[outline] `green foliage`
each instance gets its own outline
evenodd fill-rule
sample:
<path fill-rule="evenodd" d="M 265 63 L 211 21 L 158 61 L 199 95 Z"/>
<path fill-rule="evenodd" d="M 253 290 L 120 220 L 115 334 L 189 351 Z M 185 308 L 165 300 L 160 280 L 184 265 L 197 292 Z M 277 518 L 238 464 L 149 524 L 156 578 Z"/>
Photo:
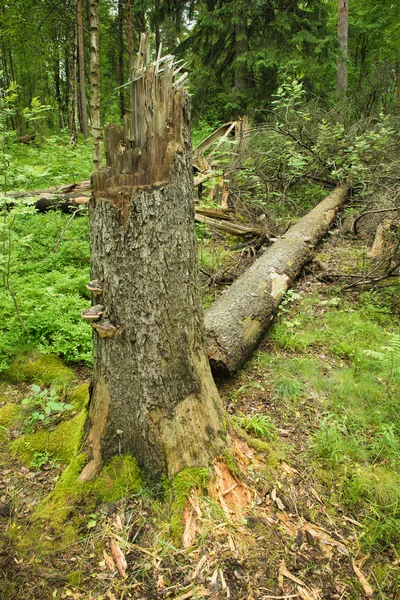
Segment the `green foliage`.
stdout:
<path fill-rule="evenodd" d="M 387 346 L 381 346 L 380 351 L 365 349 L 364 354 L 374 359 L 381 364 L 387 373 L 387 377 L 390 381 L 392 378 L 400 384 L 400 335 L 392 335 Z"/>
<path fill-rule="evenodd" d="M 276 428 L 268 416 L 261 414 L 246 415 L 242 414 L 243 415 L 233 416 L 232 419 L 239 427 L 258 438 L 265 438 L 269 440 L 276 438 Z"/>
<path fill-rule="evenodd" d="M 39 422 L 46 428 L 56 419 L 72 410 L 75 407 L 73 405 L 59 400 L 59 394 L 55 388 L 41 390 L 40 386 L 33 384 L 31 387 L 31 394 L 22 400 L 22 405 L 28 412 L 28 424 L 33 425 Z"/>
<path fill-rule="evenodd" d="M 90 296 L 85 286 L 89 278 L 89 250 L 87 238 L 87 217 L 74 218 L 66 232 L 60 245 L 55 249 L 59 236 L 69 217 L 58 212 L 50 212 L 45 215 L 35 214 L 17 215 L 12 226 L 14 235 L 25 239 L 29 246 L 29 255 L 25 244 L 16 243 L 11 250 L 9 271 L 13 289 L 27 333 L 22 330 L 12 299 L 7 289 L 0 289 L 0 328 L 2 332 L 0 346 L 0 370 L 6 366 L 10 356 L 27 347 L 38 348 L 44 353 L 56 353 L 72 361 L 85 360 L 90 363 L 92 350 L 91 330 L 80 318 L 81 311 L 86 307 Z"/>
<path fill-rule="evenodd" d="M 51 186 L 68 184 L 89 179 L 92 169 L 92 155 L 91 144 L 84 144 L 82 139 L 76 146 L 72 145 L 67 134 L 49 135 L 43 141 L 40 148 L 34 145 L 14 144 L 10 151 L 10 158 L 13 164 L 13 168 L 9 175 L 9 185 L 18 190 L 42 189 Z"/>

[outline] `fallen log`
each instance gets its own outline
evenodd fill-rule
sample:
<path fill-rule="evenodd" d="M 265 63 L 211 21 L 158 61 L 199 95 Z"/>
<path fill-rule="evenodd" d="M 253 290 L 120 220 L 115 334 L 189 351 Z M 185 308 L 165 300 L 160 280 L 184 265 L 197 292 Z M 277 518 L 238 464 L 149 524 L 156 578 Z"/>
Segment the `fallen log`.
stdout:
<path fill-rule="evenodd" d="M 211 226 L 224 232 L 234 236 L 257 237 L 263 236 L 263 232 L 260 228 L 244 226 L 244 225 L 237 224 L 227 220 L 220 220 L 206 216 L 195 211 L 195 218 L 196 222 L 203 223 Z"/>
<path fill-rule="evenodd" d="M 329 229 L 350 188 L 348 183 L 336 187 L 326 198 L 290 229 L 270 247 L 264 253 L 212 306 L 205 311 L 205 319 L 209 359 L 214 373 L 225 375 L 232 375 L 246 362 L 262 339 L 285 293 L 302 268 L 310 259 L 315 246 Z"/>

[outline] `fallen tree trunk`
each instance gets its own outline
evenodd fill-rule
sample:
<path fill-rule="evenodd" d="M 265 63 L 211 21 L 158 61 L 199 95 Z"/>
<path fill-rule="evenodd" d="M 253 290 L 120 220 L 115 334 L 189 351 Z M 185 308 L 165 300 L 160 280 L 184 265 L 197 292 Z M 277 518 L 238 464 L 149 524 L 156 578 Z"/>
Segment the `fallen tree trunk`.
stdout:
<path fill-rule="evenodd" d="M 302 268 L 311 258 L 314 247 L 329 229 L 350 188 L 349 184 L 344 184 L 337 187 L 328 196 L 271 246 L 265 252 L 212 306 L 205 311 L 205 321 L 208 339 L 208 355 L 214 373 L 230 375 L 236 372 L 248 359 L 263 337 L 285 293 Z"/>

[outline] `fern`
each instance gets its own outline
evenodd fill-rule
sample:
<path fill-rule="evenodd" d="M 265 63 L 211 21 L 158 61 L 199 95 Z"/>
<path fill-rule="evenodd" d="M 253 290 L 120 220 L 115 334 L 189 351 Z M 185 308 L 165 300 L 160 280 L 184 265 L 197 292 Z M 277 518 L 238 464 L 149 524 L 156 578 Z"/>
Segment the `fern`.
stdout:
<path fill-rule="evenodd" d="M 364 354 L 376 360 L 376 362 L 380 363 L 383 369 L 388 372 L 388 378 L 389 380 L 393 379 L 400 384 L 400 336 L 393 334 L 391 337 L 387 346 L 381 346 L 380 351 L 372 350 L 364 350 Z"/>

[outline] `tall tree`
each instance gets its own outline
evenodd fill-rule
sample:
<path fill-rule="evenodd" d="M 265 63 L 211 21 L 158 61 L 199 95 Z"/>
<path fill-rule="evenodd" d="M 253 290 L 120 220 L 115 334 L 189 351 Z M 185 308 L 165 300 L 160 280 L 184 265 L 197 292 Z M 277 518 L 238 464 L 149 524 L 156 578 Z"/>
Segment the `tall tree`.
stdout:
<path fill-rule="evenodd" d="M 122 131 L 119 125 L 108 125 L 105 131 L 105 144 L 108 169 L 93 173 L 93 193 L 89 209 L 92 283 L 96 305 L 91 312 L 97 320 L 93 321 L 94 337 L 94 364 L 89 413 L 88 445 L 91 459 L 80 475 L 84 481 L 93 477 L 108 458 L 119 453 L 131 453 L 150 478 L 172 477 L 183 468 L 207 466 L 225 445 L 222 404 L 212 378 L 206 351 L 203 318 L 198 285 L 197 250 L 194 226 L 193 183 L 189 97 L 181 85 L 181 77 L 174 83 L 175 64 L 173 60 L 164 61 L 161 69 L 149 64 L 149 53 L 144 35 L 132 87 L 133 110 Z"/>
<path fill-rule="evenodd" d="M 70 63 L 71 63 L 69 71 L 70 75 L 70 96 L 71 100 L 70 113 L 70 119 L 71 141 L 74 145 L 77 143 L 78 135 L 78 97 L 77 74 L 78 47 L 77 38 L 77 24 L 75 23 L 73 28 L 73 32 Z"/>
<path fill-rule="evenodd" d="M 348 0 L 338 0 L 338 38 L 340 49 L 340 54 L 337 65 L 337 80 L 336 89 L 339 94 L 346 94 L 348 83 L 347 67 L 348 53 L 348 41 L 349 15 Z"/>
<path fill-rule="evenodd" d="M 85 60 L 84 45 L 83 28 L 82 5 L 82 0 L 76 0 L 77 37 L 78 59 L 79 89 L 79 106 L 80 110 L 79 112 L 82 132 L 86 141 L 89 136 L 89 129 L 87 108 L 87 104 L 85 80 Z"/>
<path fill-rule="evenodd" d="M 100 141 L 101 137 L 100 122 L 100 66 L 99 43 L 99 11 L 98 0 L 90 0 L 90 64 L 91 70 L 90 74 L 91 92 L 90 104 L 91 108 L 91 120 L 93 144 L 93 161 L 96 170 L 101 166 L 101 145 Z"/>
<path fill-rule="evenodd" d="M 124 20 L 125 13 L 124 0 L 118 0 L 118 69 L 118 76 L 121 118 L 123 119 L 126 111 L 125 102 L 125 93 L 124 95 L 125 88 L 123 87 L 125 83 L 124 56 L 125 45 L 124 42 Z"/>

